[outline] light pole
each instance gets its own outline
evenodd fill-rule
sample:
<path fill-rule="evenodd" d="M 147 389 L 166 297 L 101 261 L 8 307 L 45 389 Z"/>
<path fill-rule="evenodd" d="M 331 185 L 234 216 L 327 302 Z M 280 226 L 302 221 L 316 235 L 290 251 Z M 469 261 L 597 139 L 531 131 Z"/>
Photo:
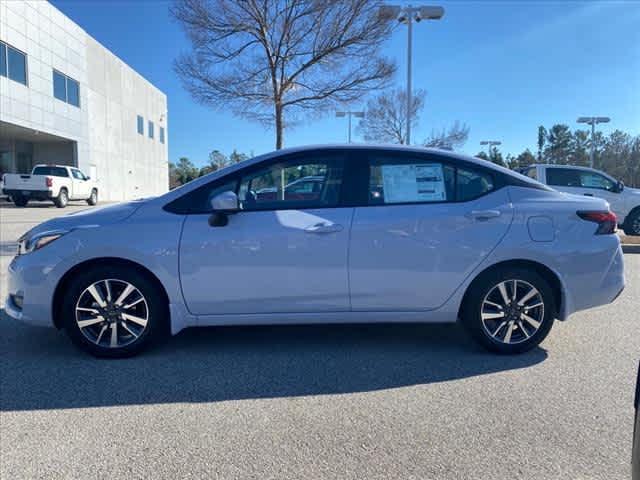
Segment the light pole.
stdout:
<path fill-rule="evenodd" d="M 352 135 L 351 136 L 352 129 L 351 124 L 352 124 L 351 120 L 352 116 L 359 118 L 364 118 L 365 113 L 362 111 L 336 111 L 336 117 L 341 118 L 347 116 L 348 118 L 348 143 L 351 143 L 351 139 Z"/>
<path fill-rule="evenodd" d="M 577 119 L 577 123 L 583 123 L 591 125 L 591 142 L 590 163 L 590 167 L 594 169 L 595 145 L 595 125 L 601 123 L 608 123 L 611 119 L 608 117 L 580 117 Z"/>
<path fill-rule="evenodd" d="M 489 140 L 485 140 L 480 142 L 480 145 L 487 145 L 488 147 L 488 157 L 490 161 L 491 149 L 492 147 L 496 146 L 501 145 L 501 141 Z"/>
<path fill-rule="evenodd" d="M 408 31 L 407 62 L 407 105 L 406 120 L 407 124 L 405 144 L 409 145 L 411 136 L 412 85 L 412 27 L 413 21 L 419 22 L 423 20 L 438 20 L 442 18 L 444 14 L 444 8 L 439 6 L 427 6 L 419 7 L 391 5 L 380 6 L 379 14 L 381 19 L 386 20 L 397 19 L 400 23 L 407 23 Z"/>

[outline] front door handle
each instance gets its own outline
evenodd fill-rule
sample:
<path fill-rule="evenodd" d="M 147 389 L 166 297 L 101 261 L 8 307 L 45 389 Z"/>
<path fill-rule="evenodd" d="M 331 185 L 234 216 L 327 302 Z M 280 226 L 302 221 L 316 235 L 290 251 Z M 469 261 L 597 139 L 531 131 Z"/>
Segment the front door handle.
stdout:
<path fill-rule="evenodd" d="M 591 193 L 585 193 L 582 195 L 592 197 L 595 196 Z"/>
<path fill-rule="evenodd" d="M 305 232 L 318 234 L 333 233 L 342 231 L 344 227 L 342 225 L 333 223 L 321 222 L 305 228 Z"/>
<path fill-rule="evenodd" d="M 465 215 L 469 218 L 480 221 L 485 221 L 492 218 L 496 218 L 500 216 L 501 212 L 497 210 L 474 210 Z"/>

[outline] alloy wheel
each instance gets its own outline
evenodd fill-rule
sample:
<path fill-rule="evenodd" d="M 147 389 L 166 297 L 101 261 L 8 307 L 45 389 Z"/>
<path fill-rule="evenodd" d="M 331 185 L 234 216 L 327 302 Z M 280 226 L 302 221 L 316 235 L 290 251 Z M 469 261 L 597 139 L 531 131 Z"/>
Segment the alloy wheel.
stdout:
<path fill-rule="evenodd" d="M 149 308 L 146 300 L 138 288 L 126 281 L 115 279 L 105 279 L 93 283 L 82 292 L 75 306 L 75 313 L 76 323 L 85 338 L 96 345 L 107 348 L 117 348 L 126 346 L 137 340 L 146 330 L 149 320 Z"/>
<path fill-rule="evenodd" d="M 533 336 L 540 328 L 544 319 L 544 301 L 540 292 L 532 285 L 526 281 L 515 279 L 510 279 L 499 283 L 492 288 L 484 298 L 481 309 L 481 317 L 484 330 L 493 340 L 506 344 L 514 344 L 524 342 Z"/>

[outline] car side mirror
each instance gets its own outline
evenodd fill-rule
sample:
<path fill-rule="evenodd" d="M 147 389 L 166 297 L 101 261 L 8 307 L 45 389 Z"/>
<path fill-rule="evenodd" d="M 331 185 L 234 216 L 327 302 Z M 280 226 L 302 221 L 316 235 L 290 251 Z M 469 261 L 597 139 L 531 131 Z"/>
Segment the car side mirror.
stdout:
<path fill-rule="evenodd" d="M 624 191 L 624 187 L 625 187 L 624 183 L 621 181 L 619 181 L 616 185 L 616 193 L 620 193 Z"/>
<path fill-rule="evenodd" d="M 89 180 L 92 178 L 89 176 L 85 176 L 85 180 Z"/>
<path fill-rule="evenodd" d="M 237 213 L 240 209 L 238 197 L 233 191 L 226 191 L 217 195 L 211 199 L 212 214 L 209 219 L 209 226 L 216 227 L 226 226 L 228 223 L 228 216 Z"/>

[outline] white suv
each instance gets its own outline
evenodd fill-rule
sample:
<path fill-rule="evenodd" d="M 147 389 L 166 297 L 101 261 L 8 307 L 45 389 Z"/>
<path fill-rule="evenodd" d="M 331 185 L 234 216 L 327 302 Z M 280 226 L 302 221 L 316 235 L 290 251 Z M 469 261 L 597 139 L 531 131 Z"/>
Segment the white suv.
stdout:
<path fill-rule="evenodd" d="M 612 211 L 617 215 L 620 225 L 627 235 L 640 235 L 640 189 L 627 187 L 621 182 L 601 171 L 585 167 L 561 165 L 537 164 L 524 169 L 523 173 L 528 176 L 550 186 L 558 191 L 585 196 L 602 198 L 609 203 Z"/>

